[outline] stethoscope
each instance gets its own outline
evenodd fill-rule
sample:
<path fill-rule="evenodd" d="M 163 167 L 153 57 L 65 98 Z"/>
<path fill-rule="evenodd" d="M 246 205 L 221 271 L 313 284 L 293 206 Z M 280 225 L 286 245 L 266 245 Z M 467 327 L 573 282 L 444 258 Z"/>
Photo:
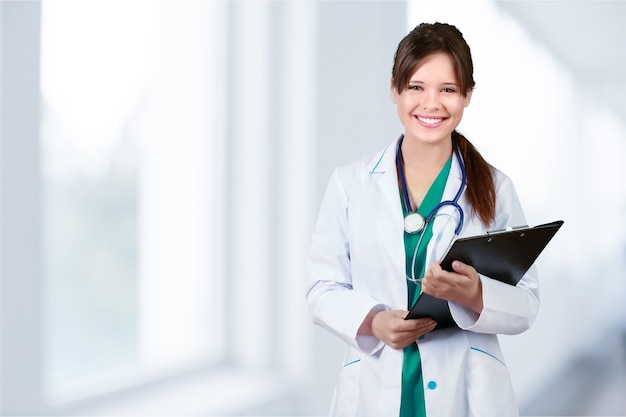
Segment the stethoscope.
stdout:
<path fill-rule="evenodd" d="M 461 173 L 461 184 L 453 200 L 442 201 L 431 210 L 425 218 L 420 214 L 413 210 L 410 202 L 404 169 L 401 147 L 404 137 L 402 135 L 398 141 L 396 159 L 405 206 L 408 213 L 404 218 L 404 231 L 410 234 L 413 234 L 422 232 L 427 226 L 437 215 L 440 209 L 446 206 L 452 206 L 459 212 L 459 221 L 455 229 L 453 240 L 458 236 L 463 226 L 464 220 L 464 213 L 458 202 L 458 201 L 466 186 L 466 174 L 464 164 L 457 146 L 453 142 L 453 150 L 459 164 Z M 417 244 L 413 255 L 411 271 L 413 276 L 407 278 L 408 280 L 416 283 L 420 283 L 422 279 L 416 279 L 414 275 L 414 271 L 417 253 L 425 233 L 421 233 Z"/>

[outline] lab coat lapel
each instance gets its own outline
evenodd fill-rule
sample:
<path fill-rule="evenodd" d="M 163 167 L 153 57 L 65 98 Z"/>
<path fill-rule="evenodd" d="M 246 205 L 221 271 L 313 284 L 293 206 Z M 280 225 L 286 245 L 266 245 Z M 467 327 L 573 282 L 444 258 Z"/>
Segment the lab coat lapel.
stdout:
<path fill-rule="evenodd" d="M 397 141 L 393 141 L 383 152 L 376 155 L 367 166 L 368 171 L 366 175 L 370 176 L 372 186 L 373 198 L 377 200 L 377 204 L 371 204 L 377 207 L 376 212 L 366 227 L 375 228 L 374 237 L 377 241 L 376 246 L 378 253 L 372 255 L 378 258 L 382 262 L 388 263 L 391 270 L 390 278 L 399 283 L 404 284 L 405 278 L 405 255 L 403 235 L 403 216 L 398 187 L 396 164 L 396 151 Z M 399 285 L 391 288 L 400 288 L 404 290 L 393 294 L 395 308 L 406 308 L 406 285 Z"/>
<path fill-rule="evenodd" d="M 403 227 L 403 217 L 401 205 L 399 203 L 399 193 L 396 164 L 396 151 L 397 141 L 393 141 L 383 152 L 372 159 L 368 165 L 368 170 L 373 177 L 378 187 L 378 192 L 382 201 L 381 208 L 382 212 L 381 215 L 387 216 L 392 224 L 396 226 Z"/>

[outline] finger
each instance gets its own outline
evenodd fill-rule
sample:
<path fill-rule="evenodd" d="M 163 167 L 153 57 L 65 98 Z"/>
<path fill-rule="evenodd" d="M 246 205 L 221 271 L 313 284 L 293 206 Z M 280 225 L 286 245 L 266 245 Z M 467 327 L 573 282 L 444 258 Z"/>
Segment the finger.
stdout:
<path fill-rule="evenodd" d="M 438 264 L 433 264 L 424 277 L 422 281 L 422 292 L 430 295 L 434 295 L 435 290 L 436 291 L 441 279 L 442 270 Z"/>
<path fill-rule="evenodd" d="M 436 290 L 436 280 L 431 276 L 429 277 L 425 277 L 422 282 L 422 293 L 424 293 L 430 295 L 434 295 L 434 294 Z"/>
<path fill-rule="evenodd" d="M 454 271 L 461 274 L 466 275 L 470 272 L 473 271 L 473 267 L 470 266 L 460 261 L 456 260 L 452 262 L 452 267 Z"/>
<path fill-rule="evenodd" d="M 432 321 L 425 330 L 425 334 L 427 332 L 429 332 L 435 329 L 437 325 L 437 322 L 433 320 Z"/>
<path fill-rule="evenodd" d="M 421 330 L 424 332 L 426 332 L 430 331 L 436 327 L 437 323 L 436 321 L 432 319 L 428 319 L 428 320 L 424 322 L 421 326 Z"/>
<path fill-rule="evenodd" d="M 393 317 L 404 320 L 407 315 L 409 312 L 405 310 L 392 310 L 393 316 Z"/>
<path fill-rule="evenodd" d="M 432 318 L 428 317 L 425 318 L 408 320 L 404 320 L 410 323 L 410 327 L 407 328 L 407 330 L 414 331 L 418 329 L 427 328 L 436 323 Z"/>
<path fill-rule="evenodd" d="M 425 328 L 431 327 L 435 325 L 436 325 L 436 321 L 433 319 L 429 317 L 426 318 L 415 320 L 419 322 L 420 327 Z"/>
<path fill-rule="evenodd" d="M 441 267 L 441 263 L 439 260 L 431 265 L 430 271 L 434 274 L 436 275 L 440 274 L 443 270 Z"/>
<path fill-rule="evenodd" d="M 453 270 L 457 273 L 461 275 L 465 276 L 473 280 L 478 279 L 478 274 L 476 270 L 471 266 L 463 263 L 459 261 L 454 261 L 452 264 Z"/>
<path fill-rule="evenodd" d="M 436 328 L 437 322 L 433 320 L 430 320 L 430 321 L 421 326 L 420 328 L 415 330 L 414 336 L 417 337 L 430 332 L 434 330 Z"/>
<path fill-rule="evenodd" d="M 438 283 L 443 282 L 447 279 L 447 275 L 449 272 L 441 268 L 440 261 L 432 264 L 428 271 L 428 274 L 430 278 L 430 284 L 436 286 Z"/>

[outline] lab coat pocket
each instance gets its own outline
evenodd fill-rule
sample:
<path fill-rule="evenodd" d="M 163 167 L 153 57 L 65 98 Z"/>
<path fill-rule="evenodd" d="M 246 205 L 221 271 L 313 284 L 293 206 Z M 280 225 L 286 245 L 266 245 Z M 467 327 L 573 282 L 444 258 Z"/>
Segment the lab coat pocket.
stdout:
<path fill-rule="evenodd" d="M 335 416 L 352 416 L 356 415 L 357 406 L 359 399 L 359 377 L 362 364 L 360 358 L 349 358 L 340 371 L 338 376 L 336 385 L 331 404 L 331 411 L 330 415 Z"/>
<path fill-rule="evenodd" d="M 518 411 L 513 389 L 507 368 L 502 359 L 495 354 L 476 347 L 472 347 L 469 351 L 467 385 L 469 415 L 473 417 L 518 417 Z"/>

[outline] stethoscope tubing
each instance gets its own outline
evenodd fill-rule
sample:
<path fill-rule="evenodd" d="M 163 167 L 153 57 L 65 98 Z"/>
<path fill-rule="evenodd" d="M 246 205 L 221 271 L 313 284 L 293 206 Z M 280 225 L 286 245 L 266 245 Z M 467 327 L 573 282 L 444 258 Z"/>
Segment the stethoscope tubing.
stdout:
<path fill-rule="evenodd" d="M 432 221 L 436 213 L 443 207 L 450 205 L 457 209 L 459 213 L 459 222 L 455 230 L 455 236 L 459 234 L 463 226 L 464 220 L 464 213 L 458 202 L 466 186 L 466 177 L 465 166 L 457 146 L 453 142 L 453 150 L 459 164 L 461 172 L 461 184 L 453 200 L 448 200 L 438 203 L 429 213 L 425 218 L 423 229 Z M 402 191 L 404 198 L 404 203 L 407 210 L 410 214 L 414 213 L 412 208 L 410 202 L 404 169 L 401 147 L 404 138 L 404 134 L 398 139 L 397 152 L 397 163 Z"/>
<path fill-rule="evenodd" d="M 455 208 L 459 214 L 459 221 L 455 229 L 453 240 L 459 235 L 464 223 L 464 213 L 458 202 L 462 194 L 466 187 L 466 177 L 465 166 L 457 146 L 453 142 L 453 150 L 459 164 L 461 172 L 461 184 L 453 200 L 448 200 L 438 203 L 429 213 L 424 220 L 423 225 L 419 230 L 412 232 L 405 229 L 406 233 L 414 233 L 421 232 L 427 228 L 429 223 L 434 219 L 441 208 L 449 205 Z M 401 151 L 401 146 L 404 138 L 404 134 L 398 139 L 397 152 L 397 165 L 399 173 L 401 187 L 404 198 L 405 207 L 409 215 L 416 214 L 417 210 L 413 212 L 410 202 L 404 169 Z M 405 277 L 410 281 L 421 285 L 421 279 L 415 279 L 415 266 L 418 248 L 420 247 L 423 237 L 425 233 L 420 233 L 420 237 L 416 245 L 412 259 L 411 268 L 412 277 Z"/>

